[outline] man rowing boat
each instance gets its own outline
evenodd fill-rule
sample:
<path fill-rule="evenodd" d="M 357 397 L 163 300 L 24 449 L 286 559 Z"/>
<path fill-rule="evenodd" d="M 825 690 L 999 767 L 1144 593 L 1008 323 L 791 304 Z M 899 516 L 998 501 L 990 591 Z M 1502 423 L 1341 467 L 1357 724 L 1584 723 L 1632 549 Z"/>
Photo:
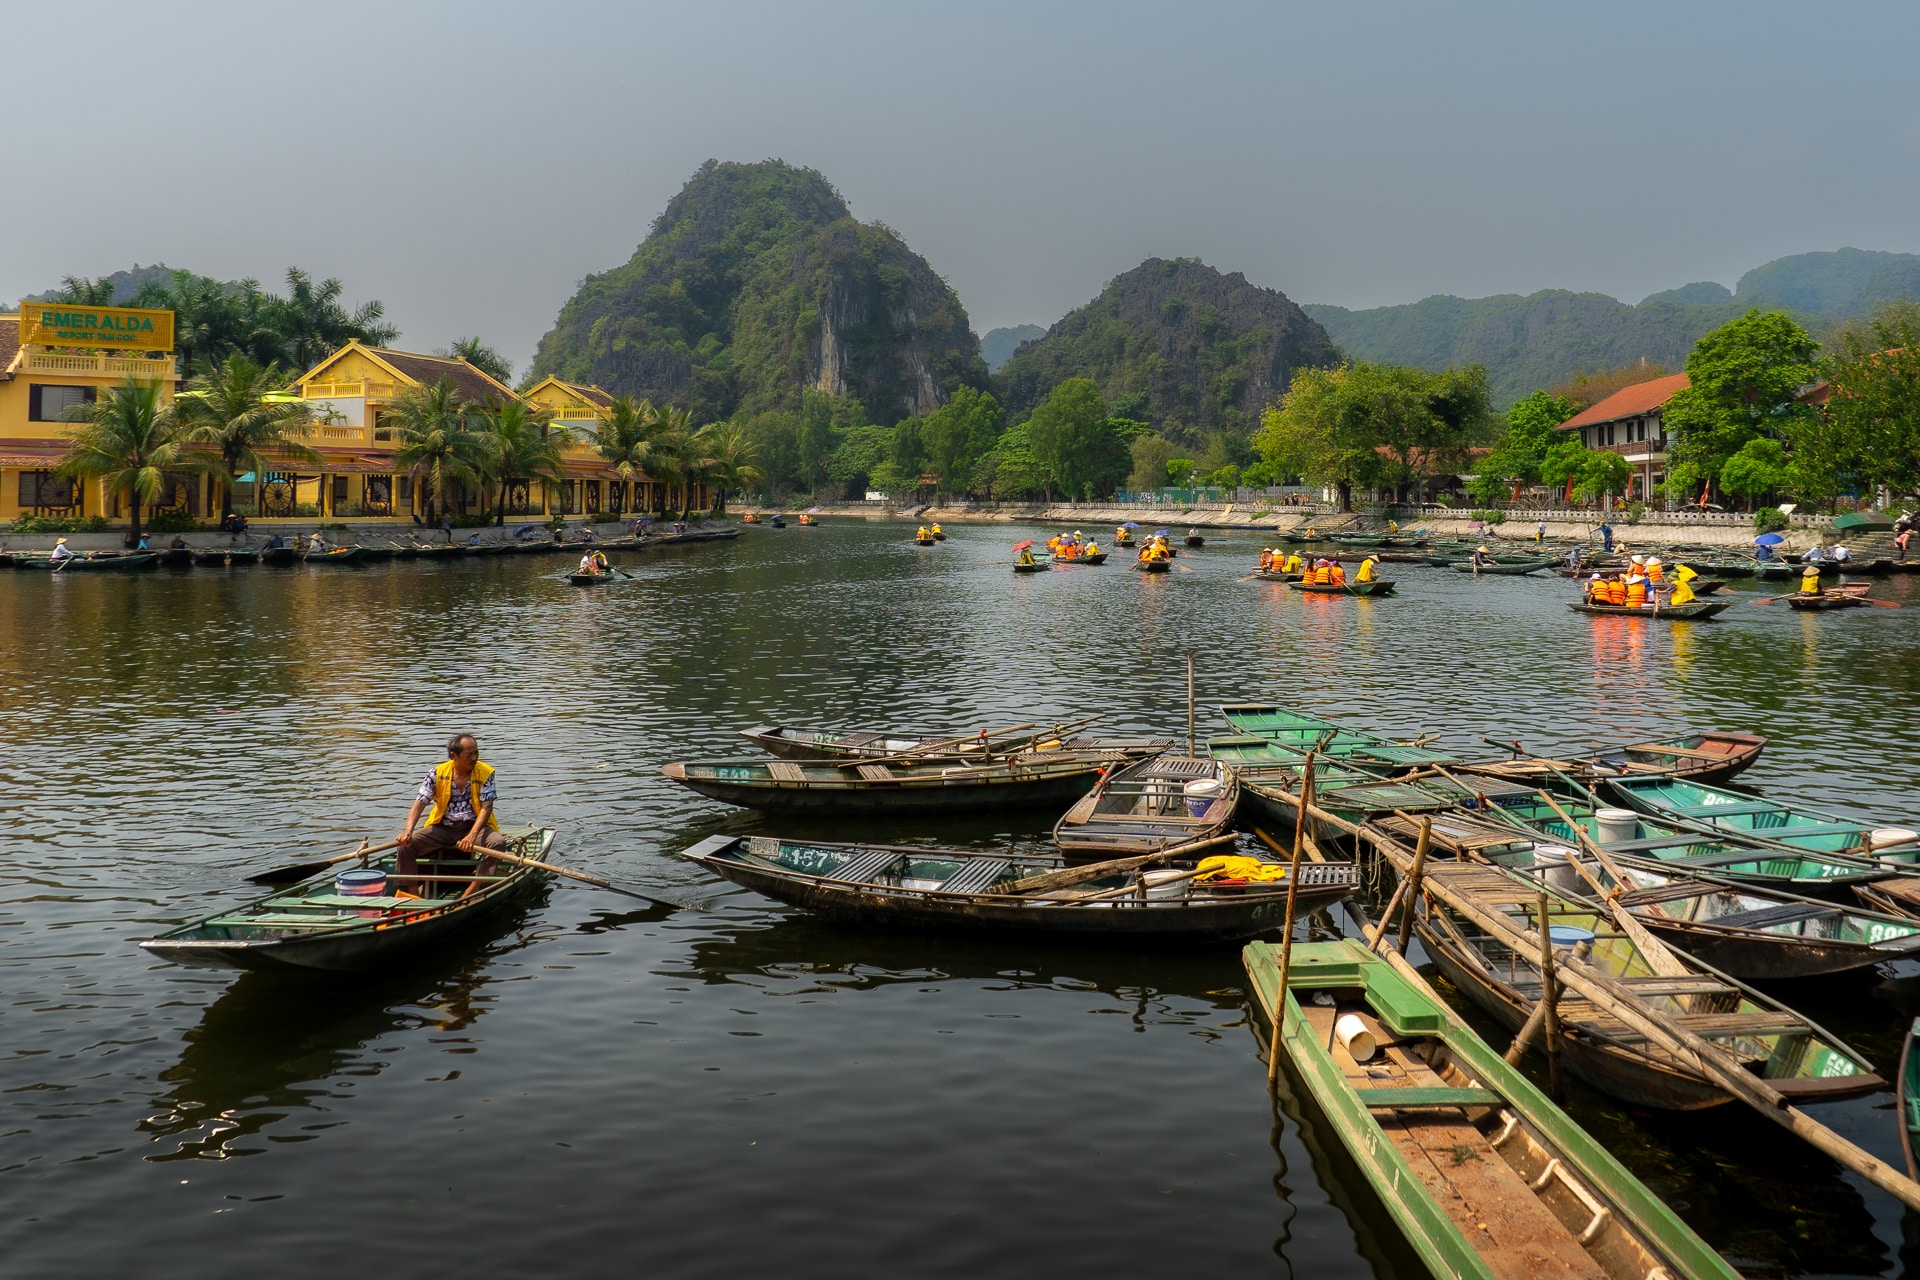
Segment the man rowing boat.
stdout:
<path fill-rule="evenodd" d="M 472 734 L 455 734 L 447 743 L 448 759 L 434 768 L 422 781 L 398 838 L 397 875 L 402 878 L 421 873 L 420 862 L 438 862 L 454 851 L 471 856 L 478 849 L 507 849 L 508 841 L 500 833 L 494 815 L 496 792 L 493 768 L 479 760 L 477 741 Z"/>

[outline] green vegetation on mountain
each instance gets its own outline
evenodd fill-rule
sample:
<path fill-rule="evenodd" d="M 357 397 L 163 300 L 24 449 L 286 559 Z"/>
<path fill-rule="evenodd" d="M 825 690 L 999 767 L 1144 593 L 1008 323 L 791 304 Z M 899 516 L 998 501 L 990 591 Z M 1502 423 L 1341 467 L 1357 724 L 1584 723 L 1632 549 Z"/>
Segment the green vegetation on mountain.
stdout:
<path fill-rule="evenodd" d="M 1358 360 L 1408 363 L 1435 370 L 1478 362 L 1488 367 L 1497 401 L 1509 404 L 1531 390 L 1564 382 L 1577 371 L 1616 368 L 1643 360 L 1679 368 L 1701 336 L 1755 308 L 1789 310 L 1803 326 L 1819 331 L 1870 312 L 1887 300 L 1920 296 L 1920 255 L 1842 249 L 1781 258 L 1746 273 L 1733 291 L 1706 281 L 1654 294 L 1634 306 L 1602 294 L 1554 290 L 1472 299 L 1438 295 L 1413 304 L 1355 311 L 1335 306 L 1309 305 L 1304 309 L 1350 354 Z"/>
<path fill-rule="evenodd" d="M 989 379 L 963 305 L 943 280 L 885 225 L 856 222 L 839 193 L 819 173 L 772 160 L 753 164 L 707 162 L 671 200 L 628 263 L 586 279 L 538 346 L 530 377 L 550 375 L 689 408 L 696 422 L 803 409 L 803 389 L 858 402 L 869 421 L 885 424 L 934 411 L 961 387 L 986 388 Z"/>
<path fill-rule="evenodd" d="M 1332 365 L 1339 356 L 1326 332 L 1283 294 L 1252 285 L 1239 273 L 1223 274 L 1195 259 L 1155 259 L 1114 278 L 1095 299 L 1064 317 L 1041 338 L 1016 353 L 995 378 L 1002 402 L 1016 419 L 1027 414 L 1069 378 L 1088 378 L 1122 419 L 1143 421 L 1178 447 L 1200 450 L 1218 439 L 1223 462 L 1235 461 L 1267 405 L 1287 390 L 1296 369 Z"/>
<path fill-rule="evenodd" d="M 1036 340 L 1045 335 L 1046 327 L 1030 324 L 997 328 L 988 331 L 981 339 L 981 353 L 990 372 L 998 372 L 1012 356 L 1017 348 L 1023 343 Z"/>

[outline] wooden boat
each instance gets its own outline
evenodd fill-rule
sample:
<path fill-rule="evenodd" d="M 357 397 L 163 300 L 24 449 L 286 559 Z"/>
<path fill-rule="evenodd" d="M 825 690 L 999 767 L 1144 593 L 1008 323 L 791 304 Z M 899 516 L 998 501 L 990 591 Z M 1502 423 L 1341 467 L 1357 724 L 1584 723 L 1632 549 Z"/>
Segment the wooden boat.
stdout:
<path fill-rule="evenodd" d="M 394 548 L 390 546 L 359 546 L 360 560 L 363 563 L 392 560 L 396 554 Z"/>
<path fill-rule="evenodd" d="M 379 968 L 492 916 L 548 881 L 548 872 L 494 862 L 495 874 L 464 874 L 424 881 L 422 897 L 393 893 L 377 897 L 344 896 L 335 891 L 335 868 L 312 880 L 139 942 L 140 947 L 161 958 L 197 966 L 352 971 Z M 556 837 L 552 828 L 532 828 L 508 833 L 511 853 L 546 861 Z M 392 855 L 369 864 L 398 878 Z"/>
<path fill-rule="evenodd" d="M 572 585 L 579 587 L 606 585 L 638 580 L 609 570 L 607 573 L 591 574 L 574 572 L 567 575 L 567 581 Z"/>
<path fill-rule="evenodd" d="M 932 536 L 936 542 L 943 542 L 947 540 L 948 536 L 944 531 L 934 531 Z"/>
<path fill-rule="evenodd" d="M 1677 605 L 1619 606 L 1582 601 L 1567 603 L 1570 609 L 1588 614 L 1675 620 L 1701 620 L 1711 618 L 1729 609 L 1734 602 L 1726 600 L 1696 600 Z"/>
<path fill-rule="evenodd" d="M 1819 593 L 1797 593 L 1786 597 L 1786 602 L 1792 609 L 1800 611 L 1830 611 L 1869 606 L 1862 594 L 1836 591 L 1824 591 Z"/>
<path fill-rule="evenodd" d="M 1644 813 L 1606 808 L 1595 793 L 1580 787 L 1577 794 L 1563 794 L 1556 800 L 1588 838 L 1621 864 L 1662 871 L 1703 873 L 1728 881 L 1823 896 L 1843 895 L 1856 886 L 1891 876 L 1895 870 L 1847 853 L 1852 837 L 1847 834 L 1809 834 L 1793 843 L 1760 843 L 1733 832 L 1698 827 Z M 1474 782 L 1479 794 L 1472 799 L 1485 813 L 1568 845 L 1579 845 L 1579 838 L 1533 787 L 1487 780 Z M 1661 782 L 1660 778 L 1608 779 L 1610 787 L 1625 782 Z M 1439 795 L 1453 794 L 1446 785 L 1428 784 Z"/>
<path fill-rule="evenodd" d="M 1118 536 L 1114 539 L 1115 545 L 1120 546 L 1129 547 L 1137 545 L 1136 540 L 1130 535 Z"/>
<path fill-rule="evenodd" d="M 1920 1167 L 1916 1161 L 1916 1150 L 1920 1148 L 1920 1055 L 1914 1052 L 1915 1041 L 1920 1038 L 1920 1018 L 1916 1018 L 1911 1025 L 1902 1048 L 1896 1093 L 1902 1148 L 1909 1177 L 1920 1181 Z"/>
<path fill-rule="evenodd" d="M 1285 919 L 1286 882 L 1284 868 L 1278 879 L 1233 887 L 1196 884 L 1190 872 L 1162 870 L 1107 876 L 1048 893 L 1017 894 L 1007 891 L 1020 878 L 1063 868 L 1060 860 L 929 848 L 820 843 L 725 835 L 708 838 L 681 855 L 742 886 L 841 922 L 921 930 L 931 926 L 976 932 L 1053 934 L 1177 940 L 1246 938 L 1280 928 Z M 1296 901 L 1296 916 L 1332 905 L 1358 887 L 1357 867 L 1349 863 L 1303 865 Z"/>
<path fill-rule="evenodd" d="M 805 760 L 870 759 L 923 754 L 937 748 L 942 756 L 959 757 L 1006 754 L 1057 741 L 1059 749 L 1099 755 L 1110 761 L 1131 761 L 1162 754 L 1174 745 L 1167 737 L 1062 737 L 1058 727 L 1040 729 L 1017 736 L 993 737 L 985 749 L 969 731 L 930 733 L 916 731 L 830 730 L 767 726 L 758 726 L 741 731 L 742 735 L 770 754 L 785 759 Z"/>
<path fill-rule="evenodd" d="M 1072 564 L 1102 565 L 1106 562 L 1109 552 L 1098 552 L 1093 554 L 1073 555 L 1064 555 L 1056 553 L 1052 556 L 1053 563 Z"/>
<path fill-rule="evenodd" d="M 208 567 L 218 567 L 228 564 L 231 552 L 230 548 L 202 548 L 193 553 L 194 562 L 199 566 Z M 255 557 L 257 561 L 257 552 Z"/>
<path fill-rule="evenodd" d="M 1165 754 L 1133 763 L 1105 776 L 1093 791 L 1079 799 L 1053 827 L 1053 840 L 1069 861 L 1142 854 L 1219 835 L 1231 825 L 1240 796 L 1234 770 L 1218 759 Z"/>
<path fill-rule="evenodd" d="M 1329 759 L 1377 773 L 1403 772 L 1425 766 L 1454 764 L 1456 756 L 1416 745 L 1400 744 L 1317 717 L 1265 703 L 1231 703 L 1220 708 L 1225 719 L 1238 733 L 1260 738 L 1300 755 L 1312 750 Z"/>
<path fill-rule="evenodd" d="M 1036 559 L 1029 562 L 1015 561 L 1012 566 L 1014 572 L 1018 574 L 1029 574 L 1051 570 L 1051 564 L 1045 560 Z"/>
<path fill-rule="evenodd" d="M 1208 739 L 1208 753 L 1230 765 L 1240 785 L 1240 809 L 1278 838 L 1288 840 L 1298 821 L 1298 805 L 1304 762 L 1303 754 L 1254 736 L 1232 735 Z M 1415 785 L 1381 778 L 1377 773 L 1335 762 L 1315 761 L 1316 806 L 1347 823 L 1358 824 L 1385 812 L 1440 812 L 1454 808 L 1458 797 L 1438 795 Z M 1335 839 L 1344 834 L 1340 828 L 1310 817 L 1307 830 L 1316 840 Z"/>
<path fill-rule="evenodd" d="M 308 552 L 302 555 L 303 562 L 309 565 L 320 566 L 344 566 L 358 564 L 364 555 L 364 549 L 358 546 L 335 547 L 317 554 Z"/>
<path fill-rule="evenodd" d="M 1256 570 L 1251 576 L 1257 580 L 1285 583 L 1296 583 L 1302 580 L 1303 574 L 1297 572 L 1291 573 L 1269 570 Z"/>
<path fill-rule="evenodd" d="M 665 776 L 711 798 L 733 805 L 773 812 L 808 813 L 948 812 L 977 808 L 1067 805 L 1089 791 L 1110 761 L 1096 754 L 1058 750 L 1024 752 L 978 764 L 949 761 L 841 762 L 744 759 L 668 763 L 661 769 Z"/>
<path fill-rule="evenodd" d="M 1600 863 L 1578 850 L 1529 841 L 1522 846 L 1491 854 L 1489 860 L 1574 896 L 1594 900 L 1592 889 L 1567 861 L 1576 858 L 1615 899 L 1662 940 L 1726 974 L 1745 981 L 1781 981 L 1826 976 L 1920 955 L 1920 922 L 1889 913 L 1862 910 L 1787 892 L 1698 876 L 1694 873 L 1621 866 L 1627 883 L 1621 885 Z"/>
<path fill-rule="evenodd" d="M 1395 594 L 1395 582 L 1388 579 L 1375 579 L 1367 582 L 1350 581 L 1339 584 L 1327 584 L 1296 581 L 1289 584 L 1291 589 L 1309 594 L 1359 596 L 1386 596 Z"/>
<path fill-rule="evenodd" d="M 1136 559 L 1131 567 L 1137 571 L 1153 574 L 1163 574 L 1170 573 L 1172 567 L 1170 561 L 1162 559 L 1154 560 Z"/>
<path fill-rule="evenodd" d="M 742 522 L 745 524 L 756 524 L 760 522 L 760 518 L 758 514 L 751 512 L 747 512 L 742 515 Z"/>
<path fill-rule="evenodd" d="M 1500 575 L 1520 576 L 1534 573 L 1551 566 L 1554 562 L 1550 559 L 1536 559 L 1512 561 L 1499 561 L 1489 564 L 1481 564 L 1477 568 L 1470 562 L 1452 562 L 1452 568 L 1458 572 Z"/>
<path fill-rule="evenodd" d="M 1874 1092 L 1886 1087 L 1864 1057 L 1805 1017 L 1684 955 L 1667 950 L 1663 963 L 1684 973 L 1667 974 L 1594 906 L 1548 892 L 1548 923 L 1557 942 L 1629 992 L 1646 1013 L 1715 1043 L 1777 1091 L 1800 1103 Z M 1497 868 L 1461 862 L 1429 862 L 1423 880 L 1427 909 L 1416 914 L 1415 930 L 1440 971 L 1462 994 L 1511 1031 L 1523 1026 L 1541 993 L 1537 923 L 1533 920 L 1539 885 Z M 1590 1002 L 1565 991 L 1558 1002 L 1563 1066 L 1587 1083 L 1634 1106 L 1695 1111 L 1732 1100 L 1717 1083 Z"/>
<path fill-rule="evenodd" d="M 1853 822 L 1822 811 L 1730 791 L 1686 779 L 1662 778 L 1608 778 L 1606 788 L 1633 809 L 1698 829 L 1798 849 L 1818 849 L 1872 860 L 1891 867 L 1920 865 L 1920 832 L 1903 826 L 1878 826 L 1865 822 Z"/>
<path fill-rule="evenodd" d="M 802 527 L 815 527 L 818 523 L 814 516 L 806 513 L 801 513 L 797 518 L 797 524 Z"/>
<path fill-rule="evenodd" d="M 158 562 L 162 566 L 172 568 L 191 568 L 195 559 L 195 553 L 192 547 L 167 547 L 156 553 L 159 557 Z"/>
<path fill-rule="evenodd" d="M 298 562 L 302 553 L 292 547 L 281 546 L 263 548 L 260 553 L 260 562 L 265 565 L 274 566 L 289 566 Z"/>
<path fill-rule="evenodd" d="M 1755 763 L 1769 741 L 1765 736 L 1742 731 L 1713 731 L 1601 750 L 1587 761 L 1590 772 L 1597 777 L 1655 774 L 1709 783 L 1727 782 Z"/>
<path fill-rule="evenodd" d="M 1409 1244 L 1433 1276 L 1533 1280 L 1549 1275 L 1641 1280 L 1657 1277 L 1730 1280 L 1739 1275 L 1602 1146 L 1485 1043 L 1446 1004 L 1352 940 L 1294 945 L 1282 1002 L 1277 948 L 1262 942 L 1249 943 L 1242 953 L 1251 988 L 1271 1023 L 1279 1011 L 1283 1062 L 1314 1100 Z M 1335 1028 L 1351 1016 L 1372 1042 L 1362 1062 Z"/>
<path fill-rule="evenodd" d="M 1204 536 L 1196 534 L 1190 534 L 1185 537 L 1185 546 L 1192 548 L 1199 548 L 1203 546 L 1205 541 Z"/>
<path fill-rule="evenodd" d="M 152 552 L 110 553 L 78 555 L 59 563 L 59 573 L 113 572 L 132 572 L 156 567 L 160 553 Z M 58 566 L 48 555 L 15 553 L 15 567 L 21 569 L 53 570 Z"/>
<path fill-rule="evenodd" d="M 936 545 L 936 541 L 933 537 L 929 536 L 925 538 L 914 538 L 913 541 L 916 545 L 930 547 Z"/>
<path fill-rule="evenodd" d="M 787 526 L 783 516 L 776 514 L 769 521 L 770 526 L 774 528 L 783 528 Z M 812 522 L 803 517 L 801 522 L 810 524 Z"/>

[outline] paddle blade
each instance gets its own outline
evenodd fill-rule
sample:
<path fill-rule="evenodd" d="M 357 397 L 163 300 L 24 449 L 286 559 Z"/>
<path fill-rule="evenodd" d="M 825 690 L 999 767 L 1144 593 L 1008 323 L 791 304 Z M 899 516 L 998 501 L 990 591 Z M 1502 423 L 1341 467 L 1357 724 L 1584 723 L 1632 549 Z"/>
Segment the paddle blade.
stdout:
<path fill-rule="evenodd" d="M 333 864 L 332 858 L 281 867 L 247 877 L 246 882 L 270 886 L 297 882 L 310 878 Z"/>

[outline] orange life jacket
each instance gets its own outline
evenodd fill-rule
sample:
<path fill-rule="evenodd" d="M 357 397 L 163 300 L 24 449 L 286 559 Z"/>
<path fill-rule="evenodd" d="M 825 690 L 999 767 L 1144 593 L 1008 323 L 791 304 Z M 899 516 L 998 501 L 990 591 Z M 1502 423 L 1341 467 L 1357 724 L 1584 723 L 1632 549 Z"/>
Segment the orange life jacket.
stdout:
<path fill-rule="evenodd" d="M 1618 578 L 1606 580 L 1603 584 L 1607 603 L 1617 606 L 1625 606 L 1627 597 L 1625 584 Z"/>
<path fill-rule="evenodd" d="M 1664 581 L 1664 570 L 1662 566 L 1648 565 L 1645 572 L 1650 583 L 1658 584 Z"/>
<path fill-rule="evenodd" d="M 1645 581 L 1635 581 L 1624 585 L 1625 604 L 1629 607 L 1644 607 L 1647 601 L 1648 585 Z"/>
<path fill-rule="evenodd" d="M 1344 585 L 1345 575 L 1343 567 L 1337 564 L 1328 568 L 1328 580 L 1331 585 Z"/>

